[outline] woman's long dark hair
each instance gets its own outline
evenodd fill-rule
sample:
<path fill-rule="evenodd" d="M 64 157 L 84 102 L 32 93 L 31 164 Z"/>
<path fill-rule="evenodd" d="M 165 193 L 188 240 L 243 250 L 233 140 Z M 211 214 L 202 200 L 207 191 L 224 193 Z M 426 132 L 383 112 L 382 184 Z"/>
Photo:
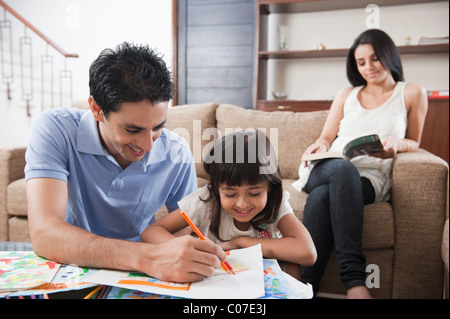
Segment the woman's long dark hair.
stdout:
<path fill-rule="evenodd" d="M 347 56 L 347 62 L 346 66 L 347 70 L 347 76 L 349 81 L 354 87 L 358 86 L 367 85 L 366 81 L 359 72 L 357 67 L 357 63 L 355 59 L 355 51 L 358 46 L 364 44 L 371 44 L 377 57 L 385 69 L 391 72 L 395 82 L 404 81 L 402 63 L 398 49 L 392 39 L 384 31 L 377 29 L 369 29 L 358 36 L 351 47 Z"/>
<path fill-rule="evenodd" d="M 252 185 L 264 182 L 268 182 L 269 186 L 268 198 L 267 203 L 263 211 L 254 217 L 250 222 L 255 229 L 261 230 L 263 224 L 273 223 L 276 219 L 281 205 L 282 197 L 282 182 L 279 171 L 276 155 L 266 135 L 261 131 L 258 130 L 254 132 L 248 131 L 234 132 L 223 137 L 217 141 L 210 151 L 204 162 L 204 167 L 210 178 L 210 182 L 207 186 L 209 191 L 209 197 L 205 199 L 200 199 L 212 203 L 213 211 L 210 228 L 210 230 L 219 240 L 223 241 L 220 237 L 219 233 L 221 216 L 221 207 L 219 191 L 219 185 L 224 184 L 231 186 Z"/>

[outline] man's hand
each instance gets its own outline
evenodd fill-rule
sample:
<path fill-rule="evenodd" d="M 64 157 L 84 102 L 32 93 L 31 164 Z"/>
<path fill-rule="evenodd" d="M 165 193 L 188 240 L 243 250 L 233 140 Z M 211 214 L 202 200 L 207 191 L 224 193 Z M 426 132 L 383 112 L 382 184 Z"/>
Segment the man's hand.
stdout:
<path fill-rule="evenodd" d="M 192 282 L 199 281 L 206 277 L 214 275 L 214 269 L 220 267 L 220 262 L 226 260 L 226 254 L 221 247 L 207 240 L 202 240 L 189 236 L 182 236 L 157 245 L 147 244 L 149 254 L 146 263 L 142 268 L 146 273 L 161 280 L 179 282 Z"/>

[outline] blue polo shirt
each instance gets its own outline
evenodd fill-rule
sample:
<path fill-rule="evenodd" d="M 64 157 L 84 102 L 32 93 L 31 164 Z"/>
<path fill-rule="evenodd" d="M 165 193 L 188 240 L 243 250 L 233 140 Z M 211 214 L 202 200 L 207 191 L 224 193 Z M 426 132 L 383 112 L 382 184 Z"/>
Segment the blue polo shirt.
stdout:
<path fill-rule="evenodd" d="M 101 144 L 96 122 L 90 110 L 60 108 L 44 112 L 36 119 L 31 131 L 26 156 L 25 176 L 26 180 L 33 178 L 53 178 L 65 181 L 68 185 L 68 203 L 64 219 L 69 223 L 101 236 L 139 242 L 141 232 L 155 220 L 154 214 L 165 204 L 170 212 L 178 208 L 177 202 L 198 188 L 197 183 L 194 160 L 188 144 L 184 139 L 164 128 L 160 137 L 155 141 L 152 149 L 138 162 L 133 162 L 124 170 Z"/>

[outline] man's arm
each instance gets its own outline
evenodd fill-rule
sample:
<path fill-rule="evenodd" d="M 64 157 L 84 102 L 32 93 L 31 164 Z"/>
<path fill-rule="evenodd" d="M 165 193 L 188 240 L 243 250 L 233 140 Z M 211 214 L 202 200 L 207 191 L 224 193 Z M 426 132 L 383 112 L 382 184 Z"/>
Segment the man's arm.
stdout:
<path fill-rule="evenodd" d="M 220 267 L 220 260 L 225 260 L 226 255 L 220 247 L 212 243 L 187 236 L 175 239 L 160 245 L 154 245 L 106 238 L 94 234 L 65 222 L 64 217 L 68 200 L 68 192 L 67 185 L 64 181 L 48 178 L 35 178 L 27 180 L 27 194 L 30 234 L 35 252 L 40 255 L 57 262 L 67 264 L 75 264 L 79 266 L 101 268 L 109 268 L 134 271 L 139 271 L 163 280 L 174 281 L 197 281 L 213 274 L 215 268 Z"/>

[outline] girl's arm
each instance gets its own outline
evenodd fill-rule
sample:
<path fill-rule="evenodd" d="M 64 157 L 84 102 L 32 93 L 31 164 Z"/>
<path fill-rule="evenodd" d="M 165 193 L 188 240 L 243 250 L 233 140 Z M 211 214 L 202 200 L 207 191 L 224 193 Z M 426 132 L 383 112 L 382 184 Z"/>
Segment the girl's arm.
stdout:
<path fill-rule="evenodd" d="M 180 213 L 180 209 L 178 209 L 165 216 L 158 220 L 154 223 L 146 228 L 141 234 L 141 240 L 148 243 L 157 244 L 165 242 L 169 240 L 178 237 L 174 234 L 188 226 L 187 222 L 184 219 Z"/>
<path fill-rule="evenodd" d="M 224 250 L 228 250 L 249 247 L 257 244 L 261 244 L 262 251 L 264 258 L 273 258 L 284 261 L 290 262 L 307 266 L 312 266 L 315 262 L 317 257 L 317 253 L 311 237 L 309 233 L 302 223 L 297 218 L 294 214 L 287 214 L 281 218 L 278 224 L 278 228 L 282 234 L 284 238 L 274 239 L 265 239 L 250 237 L 240 237 L 232 239 L 231 241 L 220 244 Z"/>

